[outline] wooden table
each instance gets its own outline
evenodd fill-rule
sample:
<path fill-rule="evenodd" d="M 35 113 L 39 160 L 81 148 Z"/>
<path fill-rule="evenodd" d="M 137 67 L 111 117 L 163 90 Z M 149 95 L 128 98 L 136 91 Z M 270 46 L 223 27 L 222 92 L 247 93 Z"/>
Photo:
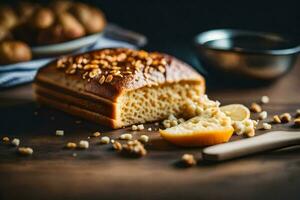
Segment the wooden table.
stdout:
<path fill-rule="evenodd" d="M 71 141 L 77 142 L 82 139 L 87 139 L 94 131 L 99 131 L 114 138 L 124 132 L 130 132 L 126 129 L 112 131 L 95 124 L 84 121 L 78 125 L 75 118 L 55 110 L 44 108 L 38 108 L 34 101 L 31 84 L 0 92 L 0 109 L 1 117 L 0 136 L 17 137 L 21 139 L 21 144 L 31 146 L 34 150 L 34 155 L 27 157 L 17 156 L 15 148 L 3 143 L 0 146 L 0 199 L 141 199 L 272 199 L 300 199 L 300 150 L 297 146 L 221 163 L 208 163 L 201 160 L 201 149 L 197 148 L 189 149 L 181 149 L 169 144 L 161 139 L 156 131 L 143 131 L 136 133 L 135 137 L 145 132 L 150 135 L 151 141 L 146 147 L 148 155 L 140 159 L 124 158 L 112 150 L 110 145 L 98 145 L 99 139 L 90 138 L 90 148 L 86 150 L 69 150 L 63 149 L 66 142 Z M 243 103 L 247 105 L 265 95 L 271 96 L 271 103 L 263 107 L 269 112 L 270 118 L 273 114 L 285 112 L 293 112 L 300 107 L 300 77 L 300 65 L 276 83 L 265 87 L 248 89 L 220 89 L 208 90 L 209 96 L 213 99 L 217 99 L 224 103 Z M 200 161 L 196 167 L 184 168 L 177 162 L 183 153 L 193 153 Z M 284 125 L 274 125 L 273 128 L 277 130 L 300 130 L 293 128 L 292 123 Z M 55 136 L 55 130 L 63 129 L 66 135 L 62 137 Z M 158 129 L 153 125 L 146 125 L 153 128 Z M 232 140 L 239 139 L 235 135 Z M 264 131 L 258 131 L 259 135 Z M 76 153 L 76 158 L 72 155 Z"/>

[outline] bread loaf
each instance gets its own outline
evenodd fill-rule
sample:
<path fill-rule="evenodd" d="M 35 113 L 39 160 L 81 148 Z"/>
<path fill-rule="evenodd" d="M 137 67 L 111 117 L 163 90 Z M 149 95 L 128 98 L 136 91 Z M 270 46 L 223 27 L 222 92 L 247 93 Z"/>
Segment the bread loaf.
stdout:
<path fill-rule="evenodd" d="M 199 99 L 204 93 L 205 89 L 205 83 L 203 77 L 200 75 L 188 65 L 169 55 L 153 52 L 149 53 L 144 51 L 140 51 L 127 49 L 104 49 L 73 56 L 63 57 L 49 64 L 38 72 L 35 83 L 35 87 L 37 99 L 40 102 L 60 109 L 71 114 L 97 122 L 114 128 L 118 128 L 134 124 L 156 121 L 164 119 L 171 114 L 178 115 L 187 101 Z"/>

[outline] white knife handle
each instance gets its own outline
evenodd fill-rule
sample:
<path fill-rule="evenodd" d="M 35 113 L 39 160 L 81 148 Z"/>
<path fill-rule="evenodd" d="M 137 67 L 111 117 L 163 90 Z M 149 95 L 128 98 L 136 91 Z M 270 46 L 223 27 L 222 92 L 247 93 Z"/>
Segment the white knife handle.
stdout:
<path fill-rule="evenodd" d="M 202 153 L 204 161 L 205 160 L 220 161 L 230 159 L 247 155 L 261 152 L 285 147 L 293 145 L 300 144 L 300 132 L 280 131 L 269 132 L 252 138 L 244 139 L 223 144 L 221 144 L 205 148 Z"/>

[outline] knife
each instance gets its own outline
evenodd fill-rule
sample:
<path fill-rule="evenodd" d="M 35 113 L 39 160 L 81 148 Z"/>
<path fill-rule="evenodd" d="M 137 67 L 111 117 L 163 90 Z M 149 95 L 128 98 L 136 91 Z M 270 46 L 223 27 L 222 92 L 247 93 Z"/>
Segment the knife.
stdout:
<path fill-rule="evenodd" d="M 289 131 L 273 131 L 251 138 L 245 139 L 217 145 L 211 146 L 203 149 L 202 154 L 204 160 L 216 161 L 220 161 L 232 159 L 248 155 L 262 152 L 277 149 L 294 145 L 300 144 L 300 131 L 295 132 Z"/>

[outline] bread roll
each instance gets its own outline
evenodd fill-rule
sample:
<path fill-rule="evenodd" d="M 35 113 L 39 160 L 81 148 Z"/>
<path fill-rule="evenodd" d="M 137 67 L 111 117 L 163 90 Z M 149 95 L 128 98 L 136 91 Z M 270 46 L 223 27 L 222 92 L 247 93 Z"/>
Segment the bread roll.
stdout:
<path fill-rule="evenodd" d="M 0 43 L 0 64 L 9 64 L 13 63 L 26 61 L 31 60 L 31 56 L 32 57 L 30 48 L 27 44 L 20 41 L 4 41 Z"/>
<path fill-rule="evenodd" d="M 75 56 L 63 57 L 41 69 L 36 76 L 35 87 L 37 99 L 40 103 L 55 107 L 71 114 L 97 122 L 114 128 L 118 128 L 135 124 L 156 121 L 164 119 L 170 114 L 179 114 L 186 103 L 192 100 L 197 100 L 204 94 L 205 86 L 203 77 L 196 72 L 188 65 L 171 56 L 165 54 L 125 49 L 103 49 Z"/>

